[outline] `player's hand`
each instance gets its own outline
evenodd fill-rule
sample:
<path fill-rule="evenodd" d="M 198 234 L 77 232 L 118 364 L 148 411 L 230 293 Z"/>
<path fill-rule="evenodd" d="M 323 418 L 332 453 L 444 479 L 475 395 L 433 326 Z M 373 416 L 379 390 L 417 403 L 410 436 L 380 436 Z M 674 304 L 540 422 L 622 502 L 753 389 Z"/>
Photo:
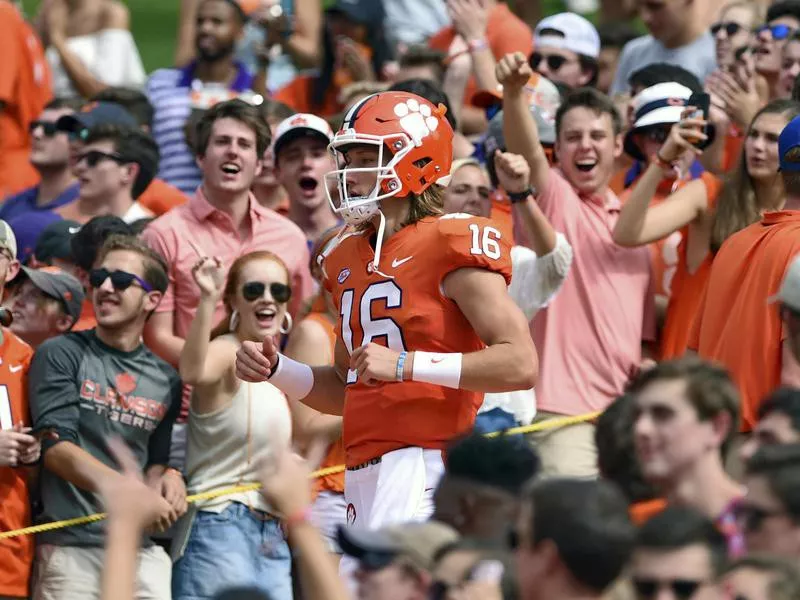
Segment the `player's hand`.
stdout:
<path fill-rule="evenodd" d="M 686 153 L 703 154 L 695 145 L 700 142 L 707 140 L 708 136 L 701 131 L 707 126 L 707 121 L 701 118 L 692 118 L 691 116 L 697 109 L 693 107 L 687 107 L 682 113 L 680 121 L 672 126 L 668 137 L 659 151 L 661 158 L 668 162 L 674 162 Z"/>
<path fill-rule="evenodd" d="M 533 73 L 526 56 L 520 52 L 506 54 L 497 64 L 496 69 L 496 77 L 499 83 L 503 85 L 503 93 L 504 97 L 510 94 L 517 94 L 523 91 Z"/>
<path fill-rule="evenodd" d="M 361 381 L 367 385 L 374 385 L 381 381 L 391 382 L 396 381 L 396 372 L 399 353 L 384 346 L 372 343 L 355 348 L 351 356 L 350 368 L 356 372 Z"/>
<path fill-rule="evenodd" d="M 146 484 L 135 458 L 125 442 L 117 437 L 108 441 L 108 447 L 121 468 L 120 476 L 104 478 L 99 484 L 99 490 L 110 522 L 129 523 L 140 531 L 150 527 L 160 531 L 164 525 L 169 526 L 169 517 L 173 510 L 169 503 L 154 489 Z"/>
<path fill-rule="evenodd" d="M 273 337 L 266 337 L 263 343 L 248 341 L 243 342 L 236 354 L 236 377 L 242 380 L 255 383 L 267 381 L 278 361 L 278 346 Z"/>
<path fill-rule="evenodd" d="M 39 438 L 33 437 L 33 443 L 23 443 L 21 446 L 19 461 L 21 465 L 29 465 L 38 462 L 41 455 L 41 442 Z M 28 434 L 32 431 L 32 427 L 25 427 L 21 420 L 14 426 L 13 431 L 24 434 Z"/>
<path fill-rule="evenodd" d="M 14 429 L 8 430 L 0 430 L 0 466 L 8 466 L 15 467 L 24 462 L 35 462 L 38 458 L 40 447 L 39 441 L 28 433 L 32 430 L 15 425 Z M 32 460 L 30 458 L 35 455 L 36 458 Z"/>
<path fill-rule="evenodd" d="M 524 157 L 520 155 L 496 150 L 494 157 L 494 162 L 495 170 L 500 186 L 508 193 L 520 193 L 526 191 L 530 186 L 530 167 Z"/>
<path fill-rule="evenodd" d="M 220 259 L 215 257 L 213 258 L 203 256 L 192 266 L 192 274 L 200 290 L 202 296 L 206 298 L 217 299 L 222 295 L 225 286 L 226 276 Z"/>

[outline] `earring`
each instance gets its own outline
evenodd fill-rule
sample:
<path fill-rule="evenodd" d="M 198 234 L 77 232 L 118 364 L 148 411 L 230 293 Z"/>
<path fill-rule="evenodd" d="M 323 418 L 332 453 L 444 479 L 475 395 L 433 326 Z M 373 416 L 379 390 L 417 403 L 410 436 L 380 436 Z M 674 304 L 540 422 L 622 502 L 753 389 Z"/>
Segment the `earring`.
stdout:
<path fill-rule="evenodd" d="M 229 325 L 229 331 L 233 333 L 238 325 L 239 319 L 238 310 L 233 310 L 230 316 Z"/>
<path fill-rule="evenodd" d="M 279 330 L 281 334 L 287 334 L 291 331 L 293 323 L 291 315 L 287 312 L 284 317 L 286 325 L 282 324 Z"/>

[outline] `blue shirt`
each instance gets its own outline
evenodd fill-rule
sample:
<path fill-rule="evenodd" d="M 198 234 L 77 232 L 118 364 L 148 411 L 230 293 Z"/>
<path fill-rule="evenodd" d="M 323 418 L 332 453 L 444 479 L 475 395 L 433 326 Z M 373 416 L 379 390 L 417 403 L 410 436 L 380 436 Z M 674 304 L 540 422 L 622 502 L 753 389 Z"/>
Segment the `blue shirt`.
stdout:
<path fill-rule="evenodd" d="M 195 161 L 195 156 L 186 144 L 184 128 L 192 112 L 192 93 L 203 89 L 204 83 L 194 78 L 195 63 L 193 62 L 183 68 L 157 69 L 148 80 L 145 91 L 155 110 L 152 133 L 160 152 L 159 177 L 188 195 L 193 195 L 201 182 L 202 174 Z M 237 62 L 237 74 L 228 89 L 233 92 L 242 93 L 250 89 L 254 77 L 243 64 Z"/>
<path fill-rule="evenodd" d="M 77 199 L 79 190 L 79 184 L 75 183 L 67 188 L 57 197 L 51 202 L 44 206 L 37 206 L 37 202 L 39 190 L 39 186 L 35 186 L 7 198 L 0 208 L 0 219 L 5 220 L 7 222 L 11 219 L 29 212 L 43 211 L 47 211 L 55 209 L 70 203 Z"/>

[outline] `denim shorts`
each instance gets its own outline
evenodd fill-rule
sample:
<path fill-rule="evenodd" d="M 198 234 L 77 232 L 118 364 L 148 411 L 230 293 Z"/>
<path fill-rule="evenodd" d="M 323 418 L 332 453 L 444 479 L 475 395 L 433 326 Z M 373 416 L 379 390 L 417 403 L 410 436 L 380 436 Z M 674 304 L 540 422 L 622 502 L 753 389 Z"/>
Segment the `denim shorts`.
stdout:
<path fill-rule="evenodd" d="M 218 593 L 232 587 L 255 587 L 267 593 L 272 600 L 292 600 L 291 555 L 279 521 L 273 518 L 266 519 L 266 514 L 250 510 L 246 505 L 234 502 L 220 513 L 198 511 L 194 521 L 184 554 L 173 566 L 172 588 L 173 600 L 210 600 Z"/>

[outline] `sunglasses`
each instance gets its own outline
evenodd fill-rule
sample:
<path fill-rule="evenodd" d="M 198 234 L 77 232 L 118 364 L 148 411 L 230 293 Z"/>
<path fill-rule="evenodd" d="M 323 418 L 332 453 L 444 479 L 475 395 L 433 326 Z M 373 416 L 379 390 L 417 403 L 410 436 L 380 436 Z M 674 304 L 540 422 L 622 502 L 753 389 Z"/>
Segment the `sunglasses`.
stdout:
<path fill-rule="evenodd" d="M 670 128 L 666 127 L 656 126 L 642 129 L 637 133 L 646 139 L 655 143 L 662 144 L 669 138 Z"/>
<path fill-rule="evenodd" d="M 267 284 L 258 281 L 246 282 L 242 287 L 242 296 L 246 301 L 251 302 L 263 297 L 264 293 L 267 288 Z M 288 302 L 291 296 L 291 287 L 282 283 L 274 282 L 269 284 L 269 288 L 271 296 L 277 303 L 282 304 Z"/>
<path fill-rule="evenodd" d="M 58 132 L 55 122 L 49 121 L 35 120 L 30 123 L 29 127 L 29 131 L 32 135 L 41 126 L 44 137 L 54 137 Z"/>
<path fill-rule="evenodd" d="M 745 531 L 752 532 L 758 531 L 761 527 L 766 519 L 784 514 L 782 510 L 771 510 L 744 504 L 740 504 L 735 507 L 734 512 L 736 519 Z"/>
<path fill-rule="evenodd" d="M 96 150 L 90 150 L 77 156 L 76 165 L 85 160 L 88 167 L 93 168 L 102 161 L 107 160 L 111 160 L 119 164 L 130 162 L 117 153 L 107 153 Z"/>
<path fill-rule="evenodd" d="M 743 26 L 735 22 L 718 22 L 711 25 L 710 30 L 711 34 L 715 36 L 721 31 L 724 30 L 728 37 L 736 35 L 739 31 L 743 29 Z"/>
<path fill-rule="evenodd" d="M 104 268 L 98 268 L 91 271 L 89 275 L 89 282 L 93 288 L 98 288 L 103 285 L 106 280 L 110 278 L 113 288 L 117 291 L 123 291 L 129 288 L 135 281 L 143 289 L 147 292 L 153 292 L 152 286 L 142 278 L 132 273 L 120 270 L 110 271 Z"/>
<path fill-rule="evenodd" d="M 774 40 L 783 40 L 787 38 L 796 31 L 796 29 L 784 24 L 771 25 L 765 25 L 755 29 L 755 34 L 758 35 L 766 31 L 770 31 L 771 35 Z"/>
<path fill-rule="evenodd" d="M 702 581 L 684 579 L 662 580 L 639 578 L 633 578 L 632 582 L 637 596 L 640 600 L 648 600 L 656 597 L 659 591 L 665 588 L 670 588 L 675 598 L 679 600 L 689 600 L 697 591 L 702 586 L 708 582 Z"/>
<path fill-rule="evenodd" d="M 551 55 L 545 56 L 535 51 L 530 58 L 530 65 L 534 70 L 538 70 L 539 66 L 542 61 L 546 62 L 549 71 L 554 73 L 561 69 L 568 60 L 566 57 L 558 55 Z"/>

